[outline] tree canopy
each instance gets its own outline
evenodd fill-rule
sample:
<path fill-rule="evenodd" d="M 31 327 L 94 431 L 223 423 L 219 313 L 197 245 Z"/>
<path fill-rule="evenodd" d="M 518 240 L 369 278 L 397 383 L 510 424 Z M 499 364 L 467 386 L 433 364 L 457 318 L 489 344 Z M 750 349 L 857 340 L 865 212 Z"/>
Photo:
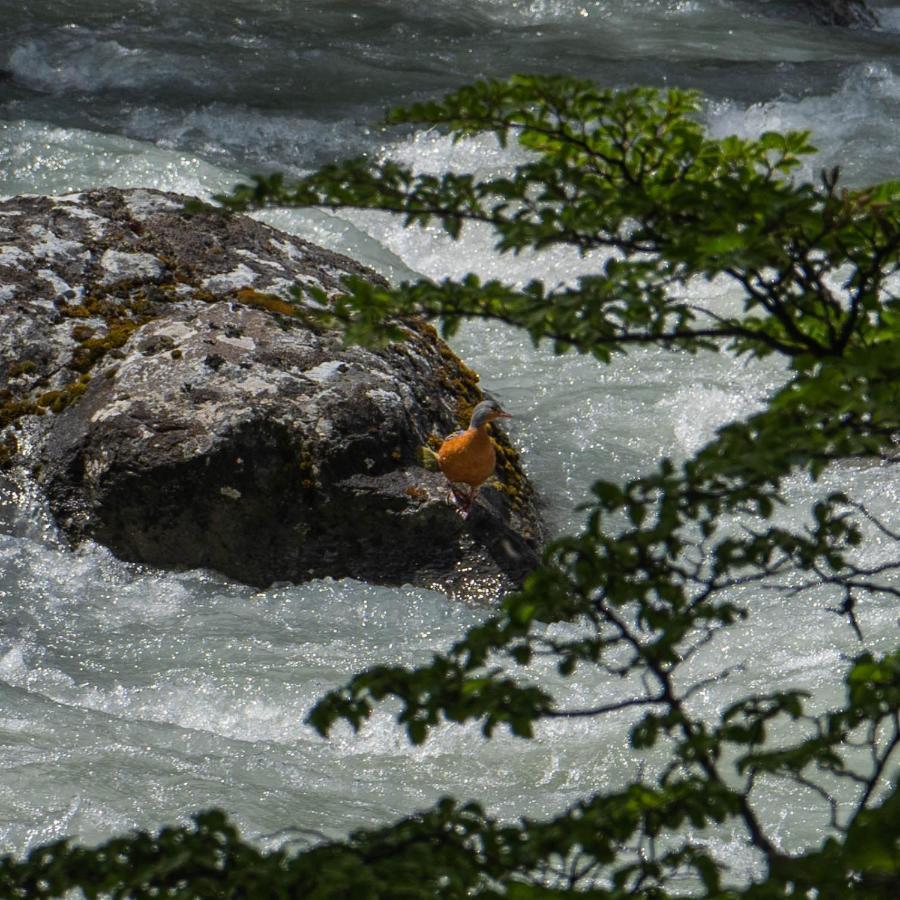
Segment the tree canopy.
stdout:
<path fill-rule="evenodd" d="M 449 800 L 403 821 L 298 853 L 263 853 L 246 844 L 220 814 L 204 814 L 190 827 L 120 838 L 94 850 L 59 843 L 0 863 L 0 885 L 7 897 L 57 896 L 69 886 L 121 896 L 263 896 L 332 897 L 555 897 L 578 891 L 589 897 L 893 898 L 900 893 L 900 651 L 876 653 L 858 616 L 863 605 L 900 598 L 900 522 L 881 519 L 850 494 L 825 490 L 782 525 L 786 480 L 801 473 L 817 484 L 828 468 L 852 458 L 896 479 L 900 428 L 900 181 L 849 190 L 832 169 L 813 184 L 796 175 L 812 148 L 808 132 L 712 139 L 699 122 L 700 97 L 680 90 L 606 90 L 568 78 L 522 77 L 467 86 L 444 99 L 393 112 L 390 123 L 442 127 L 458 138 L 487 131 L 528 151 L 526 160 L 507 175 L 420 174 L 394 161 L 355 160 L 330 165 L 299 181 L 263 175 L 220 200 L 232 211 L 282 205 L 388 210 L 415 227 L 437 221 L 454 238 L 472 221 L 490 225 L 500 254 L 566 245 L 603 256 L 597 271 L 570 284 L 517 286 L 475 277 L 382 287 L 360 279 L 315 315 L 359 342 L 394 339 L 403 316 L 437 318 L 448 335 L 470 316 L 503 321 L 561 352 L 589 353 L 603 363 L 640 345 L 785 358 L 788 375 L 760 412 L 721 428 L 707 445 L 682 462 L 665 459 L 629 483 L 595 482 L 582 531 L 556 539 L 524 587 L 446 651 L 417 667 L 374 666 L 319 700 L 308 720 L 323 735 L 341 720 L 359 729 L 386 697 L 399 701 L 398 721 L 417 745 L 440 723 L 478 721 L 486 736 L 504 727 L 527 740 L 540 720 L 596 718 L 631 711 L 630 746 L 635 756 L 663 748 L 668 763 L 619 789 L 598 791 L 546 820 L 497 821 L 478 804 Z M 859 653 L 845 662 L 843 703 L 825 712 L 812 711 L 807 693 L 780 687 L 736 698 L 711 721 L 691 701 L 710 681 L 689 676 L 690 661 L 739 622 L 753 622 L 753 592 L 777 591 L 788 609 L 823 591 L 859 637 Z M 799 853 L 785 853 L 759 813 L 760 799 L 786 781 L 809 792 L 822 811 L 822 838 Z M 620 691 L 616 699 L 572 709 L 528 675 L 531 662 L 548 655 L 565 678 L 585 667 L 599 668 Z M 700 837 L 719 827 L 735 831 L 760 860 L 757 877 L 740 882 Z M 717 278 L 728 279 L 741 306 L 734 314 L 687 300 L 687 283 Z M 874 564 L 861 552 L 875 534 L 890 549 Z M 713 678 L 728 677 L 727 658 Z"/>

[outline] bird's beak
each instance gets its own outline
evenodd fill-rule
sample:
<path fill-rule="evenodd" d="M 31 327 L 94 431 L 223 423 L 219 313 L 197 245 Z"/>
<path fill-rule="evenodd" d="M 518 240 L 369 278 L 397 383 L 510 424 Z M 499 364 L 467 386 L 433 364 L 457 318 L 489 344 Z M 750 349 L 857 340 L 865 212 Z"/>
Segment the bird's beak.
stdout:
<path fill-rule="evenodd" d="M 500 411 L 496 414 L 495 418 L 512 418 L 514 417 L 510 414 L 504 411 Z"/>

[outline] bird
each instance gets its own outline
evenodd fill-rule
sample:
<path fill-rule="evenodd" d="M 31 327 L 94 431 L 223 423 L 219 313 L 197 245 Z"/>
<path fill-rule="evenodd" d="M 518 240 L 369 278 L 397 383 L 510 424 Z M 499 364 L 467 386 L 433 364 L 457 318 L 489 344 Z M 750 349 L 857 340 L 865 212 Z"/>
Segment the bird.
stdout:
<path fill-rule="evenodd" d="M 450 483 L 452 497 L 459 504 L 464 515 L 468 514 L 478 489 L 493 473 L 496 462 L 496 451 L 488 430 L 489 423 L 498 418 L 512 418 L 495 400 L 489 399 L 481 402 L 474 408 L 468 430 L 457 431 L 446 438 L 436 452 L 438 466 Z M 457 485 L 466 485 L 467 489 L 460 489 Z"/>

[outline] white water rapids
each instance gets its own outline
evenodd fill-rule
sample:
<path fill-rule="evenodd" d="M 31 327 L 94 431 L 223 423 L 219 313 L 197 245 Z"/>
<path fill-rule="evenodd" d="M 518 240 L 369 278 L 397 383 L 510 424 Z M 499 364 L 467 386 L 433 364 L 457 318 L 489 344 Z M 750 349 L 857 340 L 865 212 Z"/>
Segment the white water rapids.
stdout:
<path fill-rule="evenodd" d="M 302 171 L 317 162 L 366 149 L 436 172 L 450 166 L 486 172 L 510 167 L 516 154 L 483 137 L 455 146 L 434 132 L 383 134 L 375 124 L 384 105 L 438 93 L 480 75 L 563 69 L 613 86 L 641 82 L 699 87 L 708 96 L 704 117 L 714 135 L 810 127 L 821 151 L 806 174 L 837 163 L 854 185 L 898 176 L 900 120 L 900 18 L 898 11 L 883 3 L 881 31 L 849 32 L 763 19 L 726 0 L 620 3 L 537 0 L 454 0 L 427 14 L 410 1 L 329 4 L 233 0 L 220 4 L 160 2 L 0 2 L 5 24 L 0 49 L 0 193 L 63 193 L 103 184 L 154 187 L 209 197 L 258 168 Z M 134 827 L 157 827 L 213 805 L 224 808 L 248 836 L 277 844 L 289 826 L 304 840 L 392 820 L 448 794 L 481 799 L 498 816 L 546 815 L 598 788 L 622 784 L 638 766 L 626 746 L 626 720 L 546 724 L 533 741 L 481 738 L 477 727 L 443 727 L 423 748 L 410 747 L 384 707 L 357 737 L 342 728 L 326 742 L 302 722 L 317 696 L 368 664 L 420 661 L 451 642 L 484 612 L 449 603 L 441 594 L 329 580 L 257 592 L 208 572 L 171 574 L 124 564 L 96 546 L 65 549 L 35 498 L 0 486 L 0 852 L 18 852 L 67 834 L 89 843 Z M 776 364 L 647 350 L 609 364 L 533 349 L 522 335 L 492 324 L 465 327 L 453 345 L 515 417 L 509 426 L 556 534 L 575 527 L 591 480 L 637 477 L 663 455 L 680 458 L 702 446 L 722 423 L 753 411 L 783 377 Z M 437 230 L 414 231 L 384 217 L 292 211 L 267 214 L 267 221 L 368 262 L 393 277 L 459 275 L 469 271 L 520 282 L 536 276 L 556 284 L 597 266 L 559 250 L 536 257 L 497 257 L 487 234 L 473 228 L 456 244 Z M 841 656 L 860 649 L 848 625 L 827 611 L 828 597 L 791 605 L 770 595 L 754 601 L 750 624 L 733 631 L 699 667 L 746 662 L 745 671 L 697 696 L 710 713 L 732 694 L 777 685 L 813 689 L 823 704 L 836 698 Z M 825 477 L 896 524 L 900 486 L 877 468 L 842 467 Z M 773 793 L 763 816 L 789 850 L 818 829 L 809 795 Z M 585 669 L 564 684 L 549 670 L 539 676 L 583 706 L 611 698 L 618 687 Z M 897 610 L 874 601 L 859 613 L 872 647 L 886 649 L 897 642 Z M 727 285 L 691 286 L 706 305 L 730 303 Z M 811 489 L 799 478 L 789 486 L 801 514 Z M 738 868 L 750 862 L 725 837 L 722 845 Z M 873 559 L 885 550 L 875 536 L 869 549 Z"/>

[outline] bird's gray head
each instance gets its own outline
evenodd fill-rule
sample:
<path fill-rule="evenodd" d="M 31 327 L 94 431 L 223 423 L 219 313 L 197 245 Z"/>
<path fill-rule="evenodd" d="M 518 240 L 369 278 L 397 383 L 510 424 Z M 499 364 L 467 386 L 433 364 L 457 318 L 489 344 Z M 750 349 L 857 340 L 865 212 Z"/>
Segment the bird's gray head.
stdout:
<path fill-rule="evenodd" d="M 510 414 L 504 411 L 495 400 L 490 399 L 480 402 L 473 411 L 470 423 L 470 428 L 477 428 L 497 418 L 511 418 Z"/>

